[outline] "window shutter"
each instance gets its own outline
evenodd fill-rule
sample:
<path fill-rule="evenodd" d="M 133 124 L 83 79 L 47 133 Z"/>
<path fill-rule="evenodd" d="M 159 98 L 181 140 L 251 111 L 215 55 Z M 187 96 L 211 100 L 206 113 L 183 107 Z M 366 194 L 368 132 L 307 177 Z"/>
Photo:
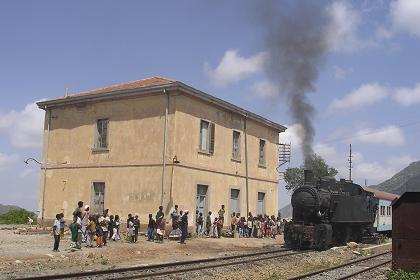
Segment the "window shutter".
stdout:
<path fill-rule="evenodd" d="M 209 140 L 210 143 L 209 148 L 209 153 L 213 154 L 214 153 L 215 141 L 215 125 L 214 123 L 210 123 Z"/>

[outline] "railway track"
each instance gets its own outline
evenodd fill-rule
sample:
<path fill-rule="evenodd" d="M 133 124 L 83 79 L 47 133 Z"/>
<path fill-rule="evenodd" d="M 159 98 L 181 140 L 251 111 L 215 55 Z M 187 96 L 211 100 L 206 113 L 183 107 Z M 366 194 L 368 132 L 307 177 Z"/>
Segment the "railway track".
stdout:
<path fill-rule="evenodd" d="M 391 263 L 391 251 L 382 253 L 363 258 L 353 261 L 336 266 L 313 272 L 302 275 L 295 277 L 287 279 L 290 280 L 296 280 L 305 279 L 309 280 L 322 279 L 331 279 L 340 280 L 349 279 L 357 276 L 363 273 L 370 271 L 374 269 Z"/>
<path fill-rule="evenodd" d="M 206 270 L 219 267 L 229 266 L 256 262 L 283 257 L 307 253 L 309 251 L 294 251 L 286 249 L 282 249 L 280 250 L 276 250 L 229 256 L 205 259 L 160 264 L 150 265 L 145 265 L 132 267 L 81 272 L 66 274 L 45 275 L 25 278 L 16 278 L 23 280 L 38 280 L 43 279 L 47 280 L 58 279 L 132 279 L 149 278 L 162 276 L 166 276 L 174 274 L 187 273 Z"/>

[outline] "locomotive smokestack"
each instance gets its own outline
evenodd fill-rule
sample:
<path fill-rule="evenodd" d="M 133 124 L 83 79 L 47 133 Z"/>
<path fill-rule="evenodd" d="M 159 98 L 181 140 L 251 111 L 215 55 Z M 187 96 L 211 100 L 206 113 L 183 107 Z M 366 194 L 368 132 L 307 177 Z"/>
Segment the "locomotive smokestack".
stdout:
<path fill-rule="evenodd" d="M 306 169 L 304 171 L 304 181 L 305 185 L 307 183 L 312 183 L 313 181 L 313 174 L 312 170 Z"/>

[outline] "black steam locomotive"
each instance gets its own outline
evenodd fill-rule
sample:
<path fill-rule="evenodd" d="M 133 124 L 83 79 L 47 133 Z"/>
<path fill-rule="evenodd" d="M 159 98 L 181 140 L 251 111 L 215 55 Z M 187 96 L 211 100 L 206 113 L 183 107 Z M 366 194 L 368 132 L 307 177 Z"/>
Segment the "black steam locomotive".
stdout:
<path fill-rule="evenodd" d="M 291 201 L 293 209 L 293 220 L 285 225 L 284 234 L 285 243 L 288 247 L 304 249 L 311 248 L 322 250 L 326 249 L 334 245 L 342 245 L 346 243 L 350 240 L 358 242 L 365 236 L 370 236 L 373 232 L 373 223 L 375 219 L 378 203 L 377 198 L 374 198 L 372 193 L 366 191 L 360 186 L 350 181 L 344 180 L 337 181 L 332 178 L 322 178 L 315 182 L 311 170 L 305 170 L 305 181 L 304 185 L 296 189 L 292 195 Z"/>

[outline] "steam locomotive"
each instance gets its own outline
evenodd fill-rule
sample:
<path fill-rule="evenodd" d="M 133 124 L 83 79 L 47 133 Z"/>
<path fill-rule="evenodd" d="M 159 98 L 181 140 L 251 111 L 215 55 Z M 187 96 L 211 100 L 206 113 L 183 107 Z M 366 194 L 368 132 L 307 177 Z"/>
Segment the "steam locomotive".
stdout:
<path fill-rule="evenodd" d="M 285 225 L 284 234 L 285 243 L 287 247 L 305 249 L 313 248 L 314 249 L 324 250 L 334 245 L 343 245 L 350 240 L 358 242 L 365 236 L 371 236 L 374 230 L 373 225 L 378 207 L 378 199 L 374 197 L 373 193 L 365 191 L 361 186 L 350 181 L 344 180 L 337 181 L 333 178 L 322 178 L 316 181 L 314 180 L 311 170 L 305 170 L 305 183 L 294 191 L 292 195 L 291 201 L 293 209 L 293 220 Z"/>

